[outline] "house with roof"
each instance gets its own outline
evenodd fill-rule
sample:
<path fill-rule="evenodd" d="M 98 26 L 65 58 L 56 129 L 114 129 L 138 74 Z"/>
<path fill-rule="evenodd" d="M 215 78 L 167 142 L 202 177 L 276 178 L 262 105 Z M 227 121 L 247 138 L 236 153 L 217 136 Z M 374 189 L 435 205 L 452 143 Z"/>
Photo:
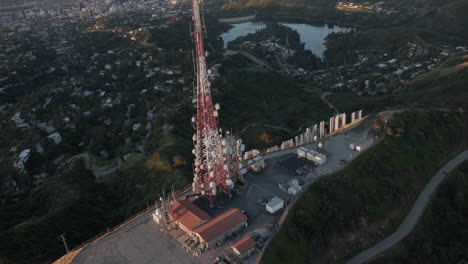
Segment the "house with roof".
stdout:
<path fill-rule="evenodd" d="M 256 243 L 251 237 L 247 236 L 246 236 L 232 245 L 231 248 L 234 254 L 240 258 L 241 259 L 249 255 L 254 251 Z"/>
<path fill-rule="evenodd" d="M 168 213 L 171 218 L 174 222 L 176 226 L 180 228 L 186 232 L 190 234 L 192 230 L 202 225 L 213 218 L 204 211 L 190 201 L 188 200 L 178 200 L 174 201 L 168 209 Z"/>
<path fill-rule="evenodd" d="M 217 242 L 221 242 L 234 233 L 235 233 L 247 225 L 247 217 L 240 209 L 234 208 L 227 211 L 213 219 L 202 225 L 196 228 L 192 232 L 192 236 L 198 240 L 205 248 L 210 248 L 214 246 Z"/>

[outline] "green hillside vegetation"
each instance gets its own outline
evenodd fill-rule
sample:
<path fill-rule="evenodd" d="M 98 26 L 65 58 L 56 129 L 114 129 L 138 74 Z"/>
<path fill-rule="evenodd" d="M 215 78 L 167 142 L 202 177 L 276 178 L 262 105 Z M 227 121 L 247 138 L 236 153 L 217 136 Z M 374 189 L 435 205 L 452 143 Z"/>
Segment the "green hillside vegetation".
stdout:
<path fill-rule="evenodd" d="M 245 50 L 249 52 L 267 63 L 276 69 L 279 69 L 278 60 L 274 52 L 269 51 L 260 45 L 256 45 L 252 48 L 245 48 L 242 44 L 247 42 L 258 43 L 269 40 L 275 39 L 275 42 L 292 50 L 294 50 L 293 54 L 288 57 L 286 61 L 291 64 L 297 67 L 302 67 L 306 69 L 318 69 L 322 64 L 322 60 L 315 55 L 309 50 L 305 49 L 305 44 L 301 40 L 298 32 L 288 27 L 274 23 L 267 23 L 265 28 L 260 29 L 254 33 L 252 33 L 239 37 L 228 43 L 228 49 L 239 50 Z"/>
<path fill-rule="evenodd" d="M 466 88 L 468 83 L 468 55 L 460 55 L 452 58 L 443 63 L 440 67 L 435 68 L 430 71 L 419 76 L 413 80 L 405 84 L 400 88 L 396 90 L 394 94 L 389 95 L 368 97 L 358 96 L 353 93 L 335 93 L 329 98 L 330 102 L 343 112 L 355 111 L 353 109 L 365 109 L 371 112 L 376 111 L 380 111 L 388 107 L 393 107 L 397 106 L 402 107 L 418 108 L 437 109 L 455 109 L 461 111 L 468 109 L 468 89 Z"/>
<path fill-rule="evenodd" d="M 288 76 L 274 72 L 260 71 L 254 68 L 252 70 L 236 68 L 228 68 L 224 65 L 221 73 L 226 79 L 213 85 L 218 89 L 220 94 L 216 96 L 221 104 L 221 123 L 223 127 L 230 128 L 235 132 L 239 133 L 241 138 L 246 142 L 249 147 L 269 147 L 302 132 L 298 129 L 310 126 L 329 117 L 333 113 L 320 98 L 319 94 L 312 92 L 306 92 Z M 266 144 L 258 138 L 264 131 L 272 137 L 272 143 Z M 228 63 L 231 67 L 236 64 Z"/>
<path fill-rule="evenodd" d="M 377 264 L 398 263 L 462 263 L 468 259 L 468 162 L 465 162 L 452 174 L 440 188 L 432 200 L 414 231 L 397 246 L 383 256 L 372 262 Z"/>
<path fill-rule="evenodd" d="M 230 2 L 222 6 L 216 11 L 216 15 L 220 17 L 232 17 L 250 15 L 256 13 L 256 19 L 261 21 L 270 20 L 293 21 L 311 23 L 330 23 L 346 25 L 352 25 L 361 28 L 373 28 L 377 26 L 385 27 L 406 24 L 414 18 L 413 11 L 404 9 L 400 12 L 388 14 L 363 11 L 358 12 L 354 10 L 352 12 L 348 12 L 335 8 L 337 1 L 329 1 L 325 0 L 319 1 L 288 1 L 266 0 L 252 0 L 248 1 L 238 1 Z"/>
<path fill-rule="evenodd" d="M 390 57 L 398 59 L 406 59 L 407 54 L 405 51 L 406 44 L 409 42 L 415 43 L 423 47 L 427 48 L 432 52 L 438 50 L 437 48 L 426 41 L 420 36 L 420 32 L 416 29 L 404 27 L 388 27 L 383 29 L 379 28 L 364 30 L 360 30 L 355 33 L 331 33 L 326 39 L 325 45 L 327 49 L 325 52 L 326 62 L 331 66 L 337 66 L 345 64 L 351 64 L 357 62 L 358 56 L 356 52 L 361 52 L 369 50 L 374 50 L 383 53 L 388 53 Z"/>
<path fill-rule="evenodd" d="M 375 126 L 375 134 L 386 133 L 381 143 L 360 156 L 344 170 L 321 180 L 311 186 L 301 198 L 290 212 L 283 226 L 267 250 L 262 263 L 342 263 L 348 258 L 390 234 L 400 223 L 422 189 L 441 165 L 456 153 L 465 149 L 468 145 L 468 115 L 454 112 L 420 112 L 408 111 L 394 116 L 385 129 L 379 120 Z"/>
<path fill-rule="evenodd" d="M 468 55 L 463 55 L 451 59 L 447 61 L 442 65 L 418 77 L 409 83 L 397 92 L 397 96 L 401 98 L 404 101 L 411 103 L 417 107 L 444 107 L 460 109 L 464 110 L 468 109 L 468 91 L 467 87 L 468 81 Z"/>
<path fill-rule="evenodd" d="M 261 21 L 270 20 L 291 21 L 317 23 L 330 23 L 346 25 L 351 25 L 360 29 L 372 29 L 378 27 L 382 29 L 390 27 L 396 27 L 411 28 L 417 31 L 419 35 L 431 40 L 445 43 L 449 42 L 466 43 L 468 34 L 468 0 L 448 1 L 433 1 L 429 4 L 422 7 L 423 3 L 418 1 L 394 1 L 394 4 L 385 2 L 390 6 L 396 8 L 398 12 L 391 13 L 359 12 L 347 12 L 336 9 L 334 1 L 291 1 L 261 0 L 252 0 L 248 1 L 238 1 L 230 2 L 222 6 L 216 11 L 216 15 L 220 17 L 232 17 L 248 15 L 256 13 L 256 19 Z"/>
<path fill-rule="evenodd" d="M 322 1 L 327 3 L 323 5 L 306 5 L 295 3 L 272 0 L 251 0 L 249 1 L 235 1 L 225 4 L 216 12 L 218 17 L 232 17 L 248 15 L 255 13 L 257 13 L 257 19 L 274 16 L 295 17 L 306 17 L 310 19 L 316 19 L 322 21 L 325 17 L 336 18 L 341 17 L 344 13 L 336 9 L 330 7 L 330 2 L 334 7 L 333 1 Z"/>
<path fill-rule="evenodd" d="M 42 185 L 34 189 L 27 198 L 15 204 L 2 207 L 0 213 L 1 224 L 0 247 L 0 263 L 38 263 L 42 261 L 51 261 L 53 256 L 59 256 L 65 252 L 55 237 L 65 232 L 70 245 L 74 245 L 78 242 L 87 239 L 113 223 L 112 216 L 105 212 L 119 207 L 119 198 L 112 195 L 107 186 L 95 183 L 94 176 L 88 171 L 84 170 L 84 165 L 82 161 L 76 161 L 61 173 L 49 179 Z"/>
<path fill-rule="evenodd" d="M 185 147 L 190 143 L 173 136 L 166 135 L 160 139 L 159 146 L 154 155 L 150 157 L 142 154 L 135 155 L 124 161 L 121 169 L 112 174 L 107 175 L 98 183 L 93 174 L 85 169 L 83 161 L 79 159 L 71 163 L 62 171 L 50 177 L 43 183 L 33 190 L 26 198 L 15 203 L 0 206 L 0 263 L 49 263 L 65 253 L 62 244 L 56 239 L 58 235 L 65 233 L 69 247 L 73 248 L 93 236 L 117 225 L 154 202 L 161 195 L 163 188 L 167 192 L 171 190 L 173 185 L 176 190 L 182 189 L 189 183 L 190 167 L 187 162 L 190 157 L 190 148 Z"/>
<path fill-rule="evenodd" d="M 429 22 L 430 27 L 431 31 L 435 31 L 443 33 L 447 35 L 456 37 L 464 39 L 465 42 L 468 41 L 468 0 L 459 0 L 459 1 L 446 5 L 440 8 L 433 9 L 417 19 L 417 26 L 422 28 L 427 27 Z"/>
<path fill-rule="evenodd" d="M 259 30 L 257 32 L 248 34 L 244 36 L 239 37 L 233 41 L 229 42 L 228 47 L 231 48 L 240 45 L 245 42 L 254 42 L 252 41 L 258 42 L 273 38 L 274 37 L 278 40 L 278 44 L 285 46 L 289 44 L 288 48 L 295 50 L 304 50 L 304 43 L 301 42 L 299 33 L 292 29 L 282 25 L 278 24 L 267 24 L 266 27 Z"/>
<path fill-rule="evenodd" d="M 152 43 L 159 47 L 169 50 L 177 50 L 181 49 L 187 51 L 193 50 L 193 44 L 191 38 L 189 25 L 191 21 L 191 17 L 187 16 L 175 21 L 172 21 L 165 27 L 154 29 L 150 31 L 149 43 Z M 206 49 L 211 52 L 211 48 L 218 49 L 223 48 L 223 42 L 217 37 L 223 32 L 229 29 L 231 26 L 227 24 L 218 22 L 218 19 L 210 14 L 206 14 L 205 17 L 205 22 L 208 32 L 206 42 L 211 44 Z"/>

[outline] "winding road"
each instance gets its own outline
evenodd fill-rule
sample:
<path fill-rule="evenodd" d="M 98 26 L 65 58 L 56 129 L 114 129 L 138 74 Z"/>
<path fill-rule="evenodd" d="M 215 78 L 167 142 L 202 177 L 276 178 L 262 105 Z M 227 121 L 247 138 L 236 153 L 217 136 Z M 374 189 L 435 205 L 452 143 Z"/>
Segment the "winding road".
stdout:
<path fill-rule="evenodd" d="M 432 196 L 437 190 L 439 186 L 454 169 L 466 160 L 468 160 L 468 149 L 453 158 L 440 169 L 439 169 L 435 175 L 423 190 L 408 214 L 398 228 L 396 232 L 378 243 L 374 246 L 363 251 L 348 261 L 347 264 L 357 264 L 366 263 L 383 253 L 394 246 L 406 237 L 415 227 L 423 212 L 430 202 Z"/>

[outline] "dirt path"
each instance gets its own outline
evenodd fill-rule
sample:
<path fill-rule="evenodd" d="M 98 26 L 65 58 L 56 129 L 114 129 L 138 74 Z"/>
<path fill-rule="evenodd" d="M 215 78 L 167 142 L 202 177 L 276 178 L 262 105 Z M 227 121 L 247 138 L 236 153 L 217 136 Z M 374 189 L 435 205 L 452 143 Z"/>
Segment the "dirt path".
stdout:
<path fill-rule="evenodd" d="M 270 65 L 260 59 L 256 57 L 250 53 L 243 51 L 225 50 L 227 51 L 223 54 L 226 56 L 234 55 L 239 53 L 252 61 L 261 67 L 265 68 L 272 71 L 275 71 Z"/>
<path fill-rule="evenodd" d="M 99 181 L 101 177 L 114 172 L 121 167 L 122 163 L 121 159 L 117 157 L 110 162 L 110 164 L 106 165 L 97 165 L 96 162 L 96 158 L 93 157 L 87 152 L 73 156 L 66 161 L 67 164 L 77 159 L 81 158 L 84 160 L 86 168 L 92 171 L 98 181 Z"/>
<path fill-rule="evenodd" d="M 339 110 L 325 98 L 330 95 L 332 94 L 330 92 L 326 92 L 321 95 L 321 99 L 332 109 L 337 113 L 335 114 L 339 114 Z"/>

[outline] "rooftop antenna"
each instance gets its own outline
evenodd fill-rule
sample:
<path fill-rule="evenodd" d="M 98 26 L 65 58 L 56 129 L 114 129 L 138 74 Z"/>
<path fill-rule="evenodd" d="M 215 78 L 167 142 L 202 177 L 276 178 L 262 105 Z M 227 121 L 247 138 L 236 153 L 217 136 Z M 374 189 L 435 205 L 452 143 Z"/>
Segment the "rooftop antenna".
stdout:
<path fill-rule="evenodd" d="M 176 201 L 174 187 L 172 184 L 172 199 L 174 203 Z"/>
<path fill-rule="evenodd" d="M 67 254 L 69 253 L 69 251 L 65 237 L 65 233 L 61 234 L 59 237 L 59 241 L 60 239 L 63 243 Z"/>
<path fill-rule="evenodd" d="M 166 232 L 166 210 L 164 194 L 164 188 L 163 190 L 163 195 L 164 196 L 160 197 L 161 205 L 161 219 L 162 217 L 161 226 L 161 230 L 164 232 Z"/>

